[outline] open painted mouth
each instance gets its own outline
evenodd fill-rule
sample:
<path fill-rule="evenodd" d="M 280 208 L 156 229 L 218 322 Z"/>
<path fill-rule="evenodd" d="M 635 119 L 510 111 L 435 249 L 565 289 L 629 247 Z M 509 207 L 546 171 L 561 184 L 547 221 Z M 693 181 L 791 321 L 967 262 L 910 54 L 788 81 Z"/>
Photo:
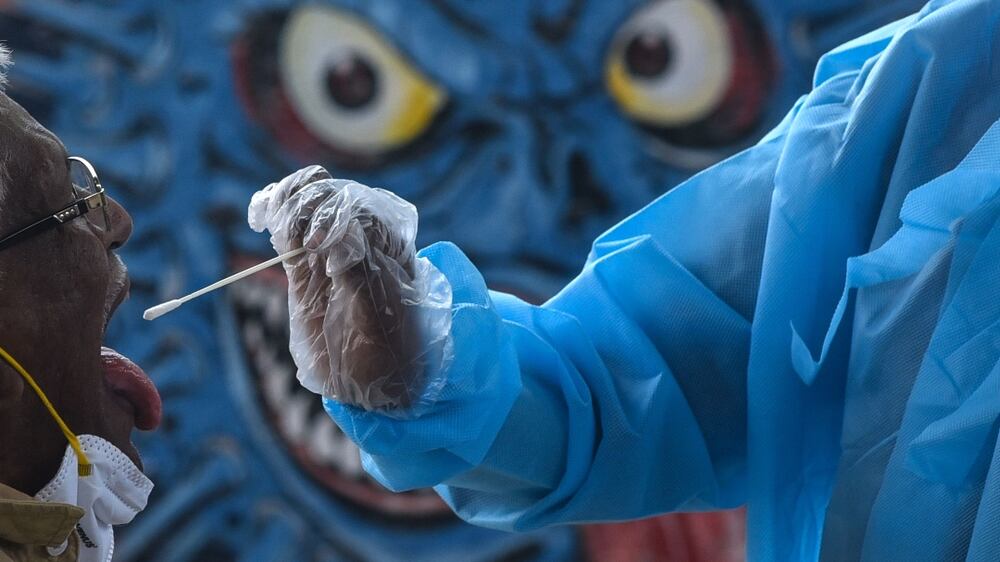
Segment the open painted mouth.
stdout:
<path fill-rule="evenodd" d="M 340 430 L 323 409 L 320 397 L 302 388 L 295 376 L 297 370 L 288 348 L 289 335 L 287 293 L 287 280 L 281 268 L 274 268 L 230 286 L 229 294 L 231 304 L 236 313 L 244 351 L 261 404 L 270 425 L 302 470 L 328 491 L 340 497 L 389 515 L 418 516 L 443 515 L 450 511 L 431 489 L 399 493 L 388 492 L 363 471 L 358 448 Z M 255 257 L 234 260 L 234 271 L 241 270 L 260 261 Z"/>

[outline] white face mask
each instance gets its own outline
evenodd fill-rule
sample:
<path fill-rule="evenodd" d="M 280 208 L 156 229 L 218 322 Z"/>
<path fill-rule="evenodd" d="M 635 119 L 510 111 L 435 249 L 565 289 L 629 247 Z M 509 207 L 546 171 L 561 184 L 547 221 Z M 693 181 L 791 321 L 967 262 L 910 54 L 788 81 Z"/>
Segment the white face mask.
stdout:
<path fill-rule="evenodd" d="M 76 530 L 79 537 L 79 560 L 85 562 L 109 562 L 112 558 L 114 547 L 113 525 L 127 524 L 145 507 L 153 484 L 124 453 L 109 442 L 95 435 L 79 435 L 79 441 L 92 466 L 92 473 L 88 476 L 78 476 L 78 459 L 72 447 L 68 447 L 56 476 L 35 496 L 39 501 L 73 504 L 86 511 Z"/>

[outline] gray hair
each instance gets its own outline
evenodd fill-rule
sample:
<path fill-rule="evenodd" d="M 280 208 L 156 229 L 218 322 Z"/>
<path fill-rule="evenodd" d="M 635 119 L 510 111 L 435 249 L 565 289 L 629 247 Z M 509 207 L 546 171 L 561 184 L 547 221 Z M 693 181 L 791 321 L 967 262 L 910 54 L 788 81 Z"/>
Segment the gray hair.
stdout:
<path fill-rule="evenodd" d="M 0 42 L 0 93 L 4 93 L 8 82 L 7 73 L 8 68 L 13 64 L 13 60 L 11 50 L 5 45 Z M 7 187 L 9 183 L 9 179 L 7 165 L 9 157 L 8 151 L 4 151 L 0 156 L 0 205 L 2 205 L 8 191 Z M 7 221 L 0 220 L 0 226 Z M 0 274 L 0 281 L 2 281 L 2 274 Z"/>
<path fill-rule="evenodd" d="M 7 69 L 13 64 L 13 60 L 11 50 L 0 42 L 0 92 L 4 89 L 7 84 Z"/>

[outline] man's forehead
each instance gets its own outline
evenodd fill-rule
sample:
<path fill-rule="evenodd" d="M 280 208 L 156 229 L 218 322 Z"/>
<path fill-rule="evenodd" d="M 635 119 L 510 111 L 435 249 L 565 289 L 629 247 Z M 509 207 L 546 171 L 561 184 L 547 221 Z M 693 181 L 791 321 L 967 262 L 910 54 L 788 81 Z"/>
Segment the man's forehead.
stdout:
<path fill-rule="evenodd" d="M 65 204 L 68 187 L 65 183 L 66 167 L 66 152 L 62 142 L 51 132 L 40 124 L 20 104 L 0 92 L 0 175 L 0 193 L 3 197 L 3 206 L 0 210 L 0 223 L 7 225 L 14 222 L 27 220 L 41 213 L 47 212 L 61 204 Z"/>
<path fill-rule="evenodd" d="M 19 104 L 4 93 L 0 92 L 0 139 L 0 143 L 4 144 L 9 153 L 12 144 L 29 143 L 24 147 L 31 150 L 21 152 L 21 158 L 25 157 L 25 152 L 36 154 L 40 158 L 50 157 L 60 159 L 65 158 L 66 150 L 62 142 L 57 136 L 42 125 Z"/>

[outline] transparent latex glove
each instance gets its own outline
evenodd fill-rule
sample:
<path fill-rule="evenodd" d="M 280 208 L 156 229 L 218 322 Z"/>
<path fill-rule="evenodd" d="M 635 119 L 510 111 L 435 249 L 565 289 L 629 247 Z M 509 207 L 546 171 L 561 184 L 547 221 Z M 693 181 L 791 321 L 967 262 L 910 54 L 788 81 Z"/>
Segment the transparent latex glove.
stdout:
<path fill-rule="evenodd" d="M 417 212 L 414 206 L 388 191 L 370 187 L 348 180 L 333 179 L 321 166 L 309 166 L 254 194 L 249 207 L 248 222 L 255 231 L 269 230 L 274 248 L 280 254 L 305 245 L 307 252 L 283 263 L 289 280 L 290 349 L 298 369 L 297 377 L 306 389 L 354 406 L 405 416 L 434 401 L 446 365 L 450 360 L 451 288 L 446 278 L 427 260 L 416 255 Z"/>

